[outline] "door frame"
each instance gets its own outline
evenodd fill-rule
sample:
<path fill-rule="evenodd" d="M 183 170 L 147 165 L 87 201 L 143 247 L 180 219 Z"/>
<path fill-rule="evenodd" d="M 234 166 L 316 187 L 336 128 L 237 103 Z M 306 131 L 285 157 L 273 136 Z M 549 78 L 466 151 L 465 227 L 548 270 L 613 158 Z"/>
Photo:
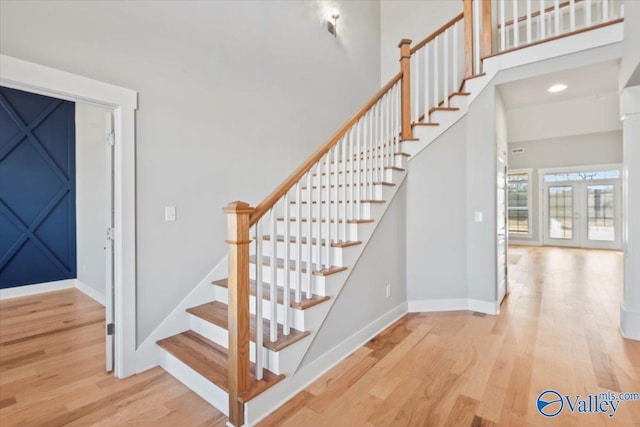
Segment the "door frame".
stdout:
<path fill-rule="evenodd" d="M 624 203 L 621 197 L 624 197 L 623 180 L 622 178 L 623 164 L 619 163 L 607 164 L 561 167 L 545 168 L 539 168 L 537 172 L 538 176 L 538 184 L 536 194 L 538 205 L 538 241 L 545 246 L 545 213 L 544 209 L 546 205 L 545 200 L 546 196 L 545 189 L 544 175 L 549 173 L 576 172 L 594 172 L 617 169 L 620 173 L 620 177 L 619 182 L 620 188 L 618 192 L 620 196 L 620 207 Z M 620 217 L 619 225 L 621 228 L 624 220 L 622 216 L 622 210 L 618 213 Z M 589 181 L 566 181 L 570 183 L 591 182 Z M 556 185 L 563 185 L 559 181 Z"/>
<path fill-rule="evenodd" d="M 137 373 L 135 357 L 137 324 L 136 319 L 136 252 L 135 169 L 135 111 L 138 107 L 136 91 L 8 56 L 0 54 L 0 84 L 7 87 L 72 101 L 92 104 L 113 110 L 115 140 L 114 153 L 114 305 L 115 334 L 114 375 L 120 379 Z"/>

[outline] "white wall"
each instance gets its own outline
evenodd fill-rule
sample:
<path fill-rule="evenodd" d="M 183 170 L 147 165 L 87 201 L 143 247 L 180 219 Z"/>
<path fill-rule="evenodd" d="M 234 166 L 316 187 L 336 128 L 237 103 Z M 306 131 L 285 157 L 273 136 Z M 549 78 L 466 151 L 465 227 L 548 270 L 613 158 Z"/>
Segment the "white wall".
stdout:
<path fill-rule="evenodd" d="M 137 254 L 138 339 L 140 343 L 170 311 L 225 255 L 226 221 L 221 208 L 235 199 L 257 204 L 321 144 L 380 87 L 380 5 L 376 2 L 340 2 L 339 38 L 330 35 L 320 14 L 322 1 L 113 2 L 5 1 L 0 3 L 0 49 L 1 53 L 133 89 L 139 92 L 139 109 L 136 116 Z M 177 222 L 163 222 L 165 205 L 177 206 Z"/>
<path fill-rule="evenodd" d="M 407 178 L 407 297 L 409 301 L 466 298 L 467 293 L 466 278 L 466 155 L 466 120 L 463 118 L 410 161 L 410 172 Z"/>
<path fill-rule="evenodd" d="M 407 212 L 406 197 L 406 185 L 402 184 L 368 243 L 365 250 L 355 266 L 346 284 L 338 296 L 325 321 L 315 338 L 302 362 L 302 366 L 307 365 L 366 327 L 385 314 L 406 302 L 407 298 L 406 266 L 407 244 L 405 236 Z M 391 295 L 387 299 L 385 287 L 391 283 Z"/>
<path fill-rule="evenodd" d="M 416 44 L 434 32 L 451 19 L 462 12 L 463 4 L 462 0 L 426 0 L 422 1 L 408 0 L 380 0 L 381 20 L 380 24 L 381 32 L 380 37 L 381 59 L 381 84 L 385 83 L 400 71 L 399 64 L 399 50 L 398 45 L 401 39 L 406 38 L 410 39 Z"/>
<path fill-rule="evenodd" d="M 619 108 L 619 97 L 616 92 L 571 99 L 564 101 L 526 106 L 507 110 L 507 128 L 510 142 L 528 141 L 617 130 L 621 130 L 622 126 L 620 121 Z"/>
<path fill-rule="evenodd" d="M 107 222 L 106 176 L 105 127 L 105 109 L 81 103 L 76 103 L 75 115 L 76 125 L 76 214 L 77 248 L 77 279 L 87 285 L 103 296 L 105 295 L 105 237 Z"/>
<path fill-rule="evenodd" d="M 625 87 L 640 85 L 640 25 L 636 25 L 640 20 L 640 2 L 636 0 L 624 0 L 625 23 L 624 28 L 623 55 L 620 66 L 619 83 L 619 89 L 621 90 Z"/>
<path fill-rule="evenodd" d="M 515 169 L 532 168 L 532 174 L 530 186 L 532 206 L 530 210 L 532 233 L 532 238 L 525 238 L 512 234 L 508 237 L 511 241 L 538 241 L 540 237 L 540 223 L 539 212 L 541 200 L 538 185 L 538 169 L 545 168 L 622 163 L 623 159 L 622 131 L 611 131 L 599 133 L 571 136 L 532 141 L 509 143 L 509 169 Z M 512 154 L 511 150 L 520 148 L 524 149 L 524 153 Z"/>

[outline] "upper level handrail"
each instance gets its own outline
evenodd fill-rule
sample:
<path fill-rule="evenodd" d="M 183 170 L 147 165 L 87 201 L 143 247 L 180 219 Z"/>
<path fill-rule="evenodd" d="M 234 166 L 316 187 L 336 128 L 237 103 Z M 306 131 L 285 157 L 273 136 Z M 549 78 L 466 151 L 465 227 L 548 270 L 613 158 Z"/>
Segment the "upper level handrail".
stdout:
<path fill-rule="evenodd" d="M 364 116 L 367 111 L 373 106 L 403 77 L 402 72 L 399 72 L 384 86 L 360 109 L 332 135 L 330 139 L 311 156 L 291 175 L 274 191 L 260 203 L 256 207 L 250 217 L 250 226 L 256 224 L 260 219 L 266 213 L 297 183 L 333 146 L 337 144 L 340 140 L 358 120 Z"/>
<path fill-rule="evenodd" d="M 421 48 L 433 40 L 438 36 L 443 33 L 449 28 L 454 25 L 459 21 L 463 19 L 465 13 L 461 13 L 456 16 L 441 27 L 433 33 L 418 43 L 409 51 L 413 54 Z"/>
<path fill-rule="evenodd" d="M 570 1 L 566 1 L 558 4 L 558 8 L 561 9 L 568 7 L 571 3 Z M 556 9 L 553 5 L 543 10 L 545 14 L 553 12 Z M 504 25 L 505 27 L 512 26 L 514 23 L 513 18 L 512 20 L 506 21 Z M 540 11 L 536 11 L 531 13 L 531 18 L 538 17 L 541 13 Z M 518 23 L 521 22 L 526 21 L 527 17 L 528 16 L 524 15 L 518 18 Z M 574 4 L 580 3 L 585 0 L 575 0 Z M 499 22 L 497 25 L 498 29 L 502 28 L 502 26 Z"/>

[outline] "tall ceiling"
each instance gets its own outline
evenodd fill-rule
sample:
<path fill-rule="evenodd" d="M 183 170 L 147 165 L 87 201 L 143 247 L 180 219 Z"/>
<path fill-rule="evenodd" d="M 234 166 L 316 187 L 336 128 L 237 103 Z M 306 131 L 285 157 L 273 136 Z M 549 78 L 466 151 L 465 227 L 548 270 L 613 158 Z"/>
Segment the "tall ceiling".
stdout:
<path fill-rule="evenodd" d="M 498 87 L 506 109 L 510 109 L 528 106 L 562 101 L 590 96 L 617 92 L 619 65 L 619 60 L 615 60 L 596 64 L 575 69 L 570 69 L 503 84 Z M 567 89 L 558 93 L 548 93 L 547 88 L 559 82 L 568 85 Z"/>

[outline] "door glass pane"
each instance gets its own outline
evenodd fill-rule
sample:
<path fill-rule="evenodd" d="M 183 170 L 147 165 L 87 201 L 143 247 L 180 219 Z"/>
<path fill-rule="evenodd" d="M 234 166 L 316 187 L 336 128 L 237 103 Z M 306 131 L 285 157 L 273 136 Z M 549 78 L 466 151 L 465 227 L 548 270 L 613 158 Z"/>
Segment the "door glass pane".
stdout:
<path fill-rule="evenodd" d="M 548 200 L 549 218 L 549 234 L 550 238 L 561 239 L 573 239 L 573 186 L 555 186 L 549 188 Z"/>
<path fill-rule="evenodd" d="M 608 185 L 590 185 L 587 187 L 588 203 L 587 205 L 588 213 L 587 235 L 589 240 L 609 241 L 613 241 L 615 236 L 614 223 L 614 185 L 610 184 Z"/>

